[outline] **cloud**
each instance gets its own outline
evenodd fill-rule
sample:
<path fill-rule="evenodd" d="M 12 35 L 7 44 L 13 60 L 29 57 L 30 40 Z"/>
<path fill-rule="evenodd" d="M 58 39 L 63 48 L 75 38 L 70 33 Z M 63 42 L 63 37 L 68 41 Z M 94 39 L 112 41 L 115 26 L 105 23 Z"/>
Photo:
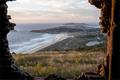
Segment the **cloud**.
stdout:
<path fill-rule="evenodd" d="M 9 14 L 12 14 L 13 16 L 13 21 L 17 22 L 21 22 L 25 20 L 27 22 L 33 22 L 31 21 L 35 22 L 37 19 L 37 22 L 42 21 L 42 20 L 47 22 L 52 21 L 74 21 L 72 20 L 79 21 L 88 21 L 84 19 L 90 19 L 94 21 L 96 21 L 96 17 L 97 18 L 99 14 L 98 15 L 98 10 L 94 7 L 89 4 L 87 0 L 18 0 L 14 2 L 10 2 L 8 3 L 9 7 Z"/>

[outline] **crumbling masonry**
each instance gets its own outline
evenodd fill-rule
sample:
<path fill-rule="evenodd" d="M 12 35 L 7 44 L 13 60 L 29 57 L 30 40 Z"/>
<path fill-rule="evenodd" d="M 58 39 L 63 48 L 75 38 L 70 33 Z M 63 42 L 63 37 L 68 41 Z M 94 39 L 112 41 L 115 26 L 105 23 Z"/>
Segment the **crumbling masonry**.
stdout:
<path fill-rule="evenodd" d="M 89 1 L 93 6 L 94 4 L 97 8 L 101 9 L 100 25 L 101 31 L 107 34 L 107 53 L 105 61 L 103 65 L 104 65 L 104 70 L 106 79 L 109 80 L 120 80 L 120 0 L 89 0 Z"/>
<path fill-rule="evenodd" d="M 7 35 L 10 30 L 13 29 L 14 29 L 15 24 L 10 22 L 9 19 L 11 19 L 11 16 L 9 15 L 7 15 L 7 9 L 8 7 L 6 3 L 8 1 L 13 1 L 11 0 L 0 0 L 0 80 L 32 80 L 32 77 L 28 74 L 24 72 L 23 72 L 18 68 L 15 66 L 13 57 L 12 56 L 10 53 L 8 45 Z"/>

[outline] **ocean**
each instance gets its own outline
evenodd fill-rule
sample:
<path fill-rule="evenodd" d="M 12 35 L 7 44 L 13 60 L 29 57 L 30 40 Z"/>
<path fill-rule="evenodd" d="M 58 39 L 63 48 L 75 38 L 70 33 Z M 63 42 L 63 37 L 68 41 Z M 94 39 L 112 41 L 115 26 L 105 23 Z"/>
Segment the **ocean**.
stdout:
<path fill-rule="evenodd" d="M 51 28 L 57 27 L 61 25 L 62 24 L 53 24 L 49 23 L 51 24 L 19 24 L 16 26 L 14 31 L 10 31 L 8 35 L 8 38 L 10 50 L 11 54 L 12 52 L 19 53 L 33 53 L 46 47 L 56 43 L 57 42 L 58 42 L 67 38 L 70 37 L 68 34 L 64 33 L 59 34 L 55 34 L 41 33 L 31 32 L 31 30 L 39 30 Z"/>

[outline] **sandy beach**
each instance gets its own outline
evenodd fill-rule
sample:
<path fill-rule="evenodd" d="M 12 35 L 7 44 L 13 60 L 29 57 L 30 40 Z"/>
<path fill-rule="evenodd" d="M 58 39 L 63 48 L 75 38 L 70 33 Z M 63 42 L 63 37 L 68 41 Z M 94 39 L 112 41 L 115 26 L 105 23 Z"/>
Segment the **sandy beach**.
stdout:
<path fill-rule="evenodd" d="M 70 37 L 55 43 L 49 46 L 37 51 L 37 52 L 42 51 L 62 51 L 77 50 L 81 50 L 85 49 L 86 51 L 87 48 L 90 49 L 88 48 L 92 49 L 97 47 L 101 48 L 104 47 L 104 43 L 103 42 L 99 42 L 96 38 L 96 35 L 92 34 L 94 35 L 85 35 L 83 36 L 79 35 L 72 37 Z M 87 45 L 88 43 L 92 43 L 90 47 L 90 44 L 88 47 Z M 98 43 L 93 43 L 96 42 Z"/>

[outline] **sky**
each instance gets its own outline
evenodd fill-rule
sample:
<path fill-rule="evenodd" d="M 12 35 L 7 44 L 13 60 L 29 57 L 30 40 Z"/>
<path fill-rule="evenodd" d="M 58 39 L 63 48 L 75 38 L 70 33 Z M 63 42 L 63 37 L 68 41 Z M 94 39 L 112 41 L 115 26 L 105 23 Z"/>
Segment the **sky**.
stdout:
<path fill-rule="evenodd" d="M 53 23 L 70 22 L 98 22 L 99 10 L 93 6 L 88 3 L 88 0 L 15 0 L 17 1 L 9 2 L 8 3 L 8 7 L 9 5 L 8 11 L 9 9 L 8 15 L 9 13 L 12 17 L 12 20 L 10 21 L 17 23 Z"/>

